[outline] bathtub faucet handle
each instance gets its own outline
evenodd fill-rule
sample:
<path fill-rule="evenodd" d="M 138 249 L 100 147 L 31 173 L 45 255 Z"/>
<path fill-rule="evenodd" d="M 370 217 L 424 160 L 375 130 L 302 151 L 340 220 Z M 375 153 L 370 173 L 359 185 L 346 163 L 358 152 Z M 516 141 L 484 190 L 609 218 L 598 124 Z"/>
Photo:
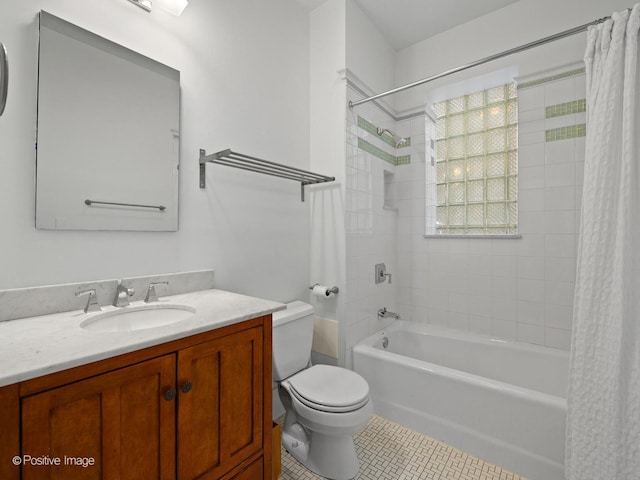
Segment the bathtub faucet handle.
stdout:
<path fill-rule="evenodd" d="M 377 284 L 385 282 L 385 278 L 388 278 L 388 283 L 391 283 L 391 274 L 386 271 L 386 266 L 384 263 L 380 263 L 375 265 L 375 283 Z"/>

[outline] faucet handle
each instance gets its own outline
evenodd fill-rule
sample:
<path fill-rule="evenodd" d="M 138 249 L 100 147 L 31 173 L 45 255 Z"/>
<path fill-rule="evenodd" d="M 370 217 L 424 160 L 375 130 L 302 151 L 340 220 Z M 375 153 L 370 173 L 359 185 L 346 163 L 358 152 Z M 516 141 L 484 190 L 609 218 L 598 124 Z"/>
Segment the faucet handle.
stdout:
<path fill-rule="evenodd" d="M 375 264 L 375 283 L 377 284 L 382 283 L 387 279 L 388 279 L 388 283 L 391 283 L 391 274 L 387 272 L 385 263 L 378 263 L 380 264 Z"/>
<path fill-rule="evenodd" d="M 115 297 L 113 302 L 113 306 L 118 307 L 125 307 L 129 305 L 129 301 L 127 297 L 132 297 L 135 293 L 135 289 L 130 287 L 126 287 L 123 285 L 121 280 L 118 280 Z"/>
<path fill-rule="evenodd" d="M 163 285 L 168 286 L 170 282 L 166 281 L 162 281 L 164 282 L 150 282 L 147 291 L 144 301 L 146 303 L 154 302 L 155 301 L 159 301 L 159 299 L 157 295 L 155 287 L 159 285 Z"/>
<path fill-rule="evenodd" d="M 84 312 L 87 313 L 91 311 L 101 311 L 97 297 L 96 289 L 91 289 L 76 292 L 75 295 L 79 297 L 87 295 L 88 297 L 87 303 L 84 309 Z"/>

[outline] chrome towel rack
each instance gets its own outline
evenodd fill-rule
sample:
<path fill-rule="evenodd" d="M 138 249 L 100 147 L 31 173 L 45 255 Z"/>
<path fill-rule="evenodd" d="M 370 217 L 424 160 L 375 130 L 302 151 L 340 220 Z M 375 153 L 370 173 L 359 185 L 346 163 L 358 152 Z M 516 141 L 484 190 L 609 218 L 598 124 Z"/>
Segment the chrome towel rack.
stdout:
<path fill-rule="evenodd" d="M 301 190 L 301 202 L 305 200 L 304 188 L 306 185 L 323 183 L 335 181 L 335 177 L 331 177 L 300 169 L 288 166 L 232 151 L 228 149 L 208 155 L 204 149 L 200 149 L 199 163 L 200 167 L 200 175 L 199 182 L 200 188 L 206 188 L 205 171 L 205 166 L 207 162 L 213 163 L 278 177 L 300 182 Z"/>

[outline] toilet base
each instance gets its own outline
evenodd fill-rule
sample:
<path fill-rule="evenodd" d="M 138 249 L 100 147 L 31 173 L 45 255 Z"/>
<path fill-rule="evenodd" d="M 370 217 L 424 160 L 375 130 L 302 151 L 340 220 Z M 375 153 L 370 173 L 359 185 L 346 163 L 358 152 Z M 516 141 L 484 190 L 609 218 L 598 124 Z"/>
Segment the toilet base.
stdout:
<path fill-rule="evenodd" d="M 295 424 L 291 426 L 294 430 L 293 434 L 286 431 L 282 433 L 282 445 L 293 457 L 308 469 L 324 477 L 334 480 L 351 480 L 358 474 L 359 465 L 352 437 L 335 437 L 315 432 L 311 432 L 304 441 L 300 439 L 298 428 L 302 428 L 299 424 Z"/>

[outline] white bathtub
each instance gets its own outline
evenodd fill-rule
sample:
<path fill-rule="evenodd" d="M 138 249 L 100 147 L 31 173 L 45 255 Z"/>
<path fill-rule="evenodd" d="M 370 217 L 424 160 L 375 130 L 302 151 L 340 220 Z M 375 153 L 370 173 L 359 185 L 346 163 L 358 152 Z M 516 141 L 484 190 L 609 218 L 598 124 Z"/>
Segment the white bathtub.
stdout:
<path fill-rule="evenodd" d="M 469 453 L 518 473 L 532 480 L 563 480 L 568 352 L 515 342 L 502 341 L 470 333 L 410 322 L 396 321 L 389 328 L 375 334 L 356 346 L 353 352 L 354 369 L 369 382 L 376 413 Z M 387 348 L 382 347 L 384 338 L 388 339 Z"/>

